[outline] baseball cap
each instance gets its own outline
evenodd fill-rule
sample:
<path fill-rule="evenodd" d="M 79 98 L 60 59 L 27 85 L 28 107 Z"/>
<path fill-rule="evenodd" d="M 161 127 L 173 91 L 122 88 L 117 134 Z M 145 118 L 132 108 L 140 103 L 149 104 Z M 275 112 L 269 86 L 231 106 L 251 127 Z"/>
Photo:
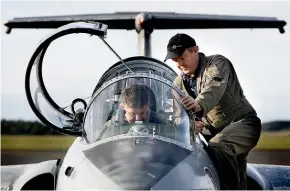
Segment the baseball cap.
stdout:
<path fill-rule="evenodd" d="M 191 47 L 196 46 L 196 42 L 193 38 L 186 34 L 182 33 L 178 33 L 172 37 L 171 38 L 167 46 L 167 54 L 164 60 L 164 63 L 167 59 L 171 59 L 176 58 L 180 56 L 184 53 L 185 49 Z"/>

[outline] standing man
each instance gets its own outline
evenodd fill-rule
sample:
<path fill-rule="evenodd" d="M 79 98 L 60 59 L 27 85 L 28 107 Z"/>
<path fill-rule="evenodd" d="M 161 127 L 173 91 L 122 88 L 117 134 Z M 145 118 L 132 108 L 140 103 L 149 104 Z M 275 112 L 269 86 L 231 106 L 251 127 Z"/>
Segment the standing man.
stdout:
<path fill-rule="evenodd" d="M 199 52 L 199 48 L 193 38 L 185 34 L 178 33 L 170 39 L 167 48 L 167 54 L 164 62 L 168 59 L 172 59 L 182 73 L 175 80 L 173 84 L 185 92 L 185 96 L 180 101 L 187 110 L 192 110 L 201 120 L 196 122 L 194 131 L 204 133 L 207 129 L 211 134 L 209 139 L 208 154 L 212 159 L 219 173 L 221 181 L 221 189 L 228 189 L 232 190 L 247 189 L 246 178 L 246 158 L 251 149 L 256 146 L 260 136 L 261 130 L 261 122 L 252 106 L 245 97 L 232 63 L 226 57 L 219 55 L 206 56 Z M 178 106 L 174 108 L 178 111 Z"/>

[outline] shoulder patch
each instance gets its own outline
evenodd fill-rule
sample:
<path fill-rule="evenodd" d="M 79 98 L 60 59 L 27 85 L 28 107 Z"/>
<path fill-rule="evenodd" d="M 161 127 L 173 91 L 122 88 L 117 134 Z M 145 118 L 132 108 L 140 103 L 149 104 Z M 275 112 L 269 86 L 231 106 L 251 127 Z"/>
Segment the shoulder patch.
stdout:
<path fill-rule="evenodd" d="M 206 70 L 206 75 L 208 75 L 209 79 L 212 80 L 220 81 L 221 80 L 221 76 L 217 66 L 216 67 L 216 63 L 215 65 L 214 63 L 210 65 Z"/>
<path fill-rule="evenodd" d="M 219 63 L 224 63 L 222 62 L 228 60 L 225 56 L 217 54 L 215 55 L 209 56 L 208 62 L 207 64 L 206 73 L 207 77 L 211 80 L 220 81 L 222 80 L 222 75 L 219 68 L 223 66 L 219 66 Z"/>

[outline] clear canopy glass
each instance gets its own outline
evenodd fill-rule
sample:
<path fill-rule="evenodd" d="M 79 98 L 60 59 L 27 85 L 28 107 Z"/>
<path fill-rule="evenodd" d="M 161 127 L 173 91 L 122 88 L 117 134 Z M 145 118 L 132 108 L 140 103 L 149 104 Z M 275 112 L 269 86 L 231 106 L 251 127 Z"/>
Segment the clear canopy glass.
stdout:
<path fill-rule="evenodd" d="M 146 136 L 173 141 L 187 145 L 192 144 L 190 140 L 190 119 L 186 111 L 180 102 L 181 98 L 179 93 L 167 81 L 163 81 L 161 77 L 155 78 L 151 78 L 147 76 L 143 76 L 139 74 L 134 76 L 121 78 L 119 77 L 110 81 L 109 83 L 105 84 L 95 93 L 94 97 L 90 103 L 85 117 L 84 128 L 84 138 L 90 143 L 109 138 L 117 137 L 121 135 L 130 136 Z"/>

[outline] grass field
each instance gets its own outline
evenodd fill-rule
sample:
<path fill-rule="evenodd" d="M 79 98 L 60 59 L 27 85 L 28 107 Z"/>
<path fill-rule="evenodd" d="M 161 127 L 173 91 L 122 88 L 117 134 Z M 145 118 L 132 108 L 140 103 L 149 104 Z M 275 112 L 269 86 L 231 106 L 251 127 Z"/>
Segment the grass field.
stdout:
<path fill-rule="evenodd" d="M 41 150 L 45 151 L 54 150 L 66 150 L 72 144 L 76 137 L 70 136 L 35 136 L 25 135 L 17 136 L 5 135 L 1 135 L 1 149 L 4 150 Z M 262 133 L 261 137 L 255 149 L 260 150 L 290 150 L 290 131 L 282 131 L 278 132 L 266 132 Z"/>
<path fill-rule="evenodd" d="M 1 149 L 4 150 L 41 150 L 45 151 L 52 150 L 65 150 L 69 148 L 69 147 L 73 142 L 76 138 L 77 137 L 69 136 L 45 136 L 15 135 L 2 135 L 1 138 Z"/>
<path fill-rule="evenodd" d="M 255 149 L 264 150 L 290 150 L 290 130 L 286 130 L 288 131 L 269 132 L 264 132 L 262 133 L 259 141 Z"/>

